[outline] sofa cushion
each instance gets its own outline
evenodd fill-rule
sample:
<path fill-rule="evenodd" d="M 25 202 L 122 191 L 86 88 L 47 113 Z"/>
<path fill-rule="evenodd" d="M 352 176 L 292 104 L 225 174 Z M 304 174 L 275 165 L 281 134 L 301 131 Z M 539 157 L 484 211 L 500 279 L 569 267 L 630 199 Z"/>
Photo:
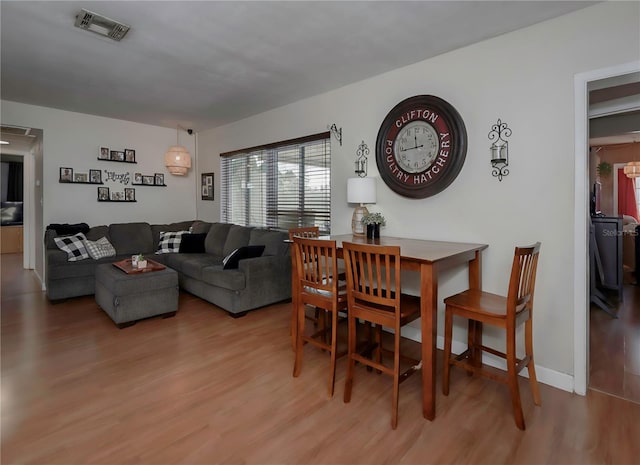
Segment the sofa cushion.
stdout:
<path fill-rule="evenodd" d="M 141 222 L 139 223 L 127 223 L 111 224 L 109 228 L 109 238 L 116 250 L 118 255 L 130 255 L 143 253 L 150 253 L 154 252 L 152 234 L 150 224 Z"/>
<path fill-rule="evenodd" d="M 192 234 L 200 234 L 204 233 L 206 235 L 209 231 L 212 224 L 212 223 L 200 221 L 201 220 L 197 220 L 195 221 L 194 221 L 190 229 L 189 229 Z"/>
<path fill-rule="evenodd" d="M 204 267 L 215 265 L 220 265 L 221 261 L 220 257 L 216 257 L 205 253 L 200 254 L 167 254 L 167 266 L 168 266 L 182 274 L 189 277 L 200 280 L 202 279 L 202 271 Z"/>
<path fill-rule="evenodd" d="M 249 245 L 249 241 L 250 233 L 255 228 L 236 225 L 232 225 L 230 229 L 223 247 L 222 255 L 226 256 L 235 250 L 241 247 Z"/>
<path fill-rule="evenodd" d="M 262 229 L 254 229 L 251 233 L 249 245 L 265 245 L 265 250 L 263 255 L 270 256 L 277 256 L 286 255 L 289 250 L 289 244 L 285 242 L 288 238 L 288 234 L 285 232 Z"/>
<path fill-rule="evenodd" d="M 95 241 L 101 238 L 105 237 L 109 240 L 109 227 L 105 225 L 91 227 L 85 235 L 88 240 Z"/>
<path fill-rule="evenodd" d="M 265 245 L 256 245 L 252 246 L 247 246 L 241 247 L 236 249 L 226 256 L 223 260 L 223 269 L 226 270 L 233 269 L 237 269 L 239 261 L 243 259 L 254 258 L 262 256 L 265 249 Z"/>
<path fill-rule="evenodd" d="M 111 257 L 116 255 L 116 250 L 106 237 L 102 237 L 96 241 L 92 241 L 87 239 L 83 242 L 86 248 L 88 253 L 92 259 L 97 260 L 101 258 Z"/>
<path fill-rule="evenodd" d="M 196 234 L 192 233 L 190 234 L 184 234 L 180 243 L 179 253 L 205 253 L 205 245 L 206 233 Z"/>
<path fill-rule="evenodd" d="M 205 249 L 207 253 L 224 257 L 223 249 L 227 236 L 232 225 L 225 223 L 213 223 L 210 228 L 205 241 Z"/>
<path fill-rule="evenodd" d="M 72 236 L 56 237 L 54 240 L 57 246 L 63 251 L 67 253 L 67 260 L 71 262 L 83 260 L 90 258 L 84 243 L 86 239 L 85 235 L 82 233 L 78 233 Z"/>
<path fill-rule="evenodd" d="M 182 238 L 183 235 L 188 235 L 188 231 L 166 232 L 162 231 L 164 232 L 160 232 L 160 238 L 157 251 L 156 252 L 157 254 L 170 253 L 175 253 L 179 252 Z"/>
<path fill-rule="evenodd" d="M 202 279 L 205 283 L 233 291 L 239 291 L 244 289 L 246 285 L 245 276 L 243 272 L 236 270 L 224 270 L 221 265 L 206 266 L 202 270 Z"/>

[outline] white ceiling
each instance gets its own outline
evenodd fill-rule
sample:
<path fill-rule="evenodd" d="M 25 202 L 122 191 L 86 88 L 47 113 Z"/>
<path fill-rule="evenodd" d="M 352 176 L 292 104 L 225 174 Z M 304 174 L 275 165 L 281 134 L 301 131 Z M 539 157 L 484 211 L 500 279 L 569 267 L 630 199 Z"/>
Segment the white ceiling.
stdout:
<path fill-rule="evenodd" d="M 167 127 L 183 126 L 199 131 L 231 122 L 483 40 L 586 7 L 596 2 L 564 1 L 450 1 L 303 2 L 239 1 L 230 2 L 124 1 L 4 1 L 0 1 L 1 95 L 3 99 Z M 128 34 L 120 43 L 74 27 L 75 16 L 82 7 L 132 26 Z"/>

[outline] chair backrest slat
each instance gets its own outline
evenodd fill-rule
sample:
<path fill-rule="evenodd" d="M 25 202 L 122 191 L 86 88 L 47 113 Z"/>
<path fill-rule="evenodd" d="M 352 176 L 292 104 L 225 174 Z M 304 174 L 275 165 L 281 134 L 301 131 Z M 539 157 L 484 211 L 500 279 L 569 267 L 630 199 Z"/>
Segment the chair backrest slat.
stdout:
<path fill-rule="evenodd" d="M 293 238 L 298 281 L 303 290 L 306 288 L 333 293 L 337 293 L 338 285 L 336 242 L 332 241 L 294 236 Z"/>
<path fill-rule="evenodd" d="M 535 288 L 536 274 L 541 243 L 538 242 L 533 245 L 515 248 L 514 256 L 507 299 L 508 304 L 507 309 L 507 314 L 508 318 L 515 318 L 515 314 L 527 308 L 530 312 L 533 307 L 533 296 Z"/>
<path fill-rule="evenodd" d="M 347 284 L 348 296 L 351 291 L 350 304 L 352 297 L 354 303 L 358 301 L 371 304 L 384 306 L 393 311 L 399 307 L 401 289 L 400 278 L 400 247 L 394 246 L 384 246 L 343 242 L 345 264 L 347 273 Z"/>

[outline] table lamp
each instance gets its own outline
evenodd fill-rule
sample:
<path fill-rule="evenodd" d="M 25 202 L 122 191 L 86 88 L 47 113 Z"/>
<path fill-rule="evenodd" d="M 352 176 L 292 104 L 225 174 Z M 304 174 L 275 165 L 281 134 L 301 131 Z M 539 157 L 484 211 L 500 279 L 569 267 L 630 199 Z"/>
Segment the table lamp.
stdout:
<path fill-rule="evenodd" d="M 355 203 L 360 204 L 354 210 L 352 218 L 352 231 L 353 235 L 365 235 L 365 226 L 361 221 L 364 215 L 369 213 L 364 204 L 367 203 L 371 204 L 376 202 L 376 189 L 375 178 L 367 177 L 348 178 L 347 191 L 347 199 L 348 203 Z"/>

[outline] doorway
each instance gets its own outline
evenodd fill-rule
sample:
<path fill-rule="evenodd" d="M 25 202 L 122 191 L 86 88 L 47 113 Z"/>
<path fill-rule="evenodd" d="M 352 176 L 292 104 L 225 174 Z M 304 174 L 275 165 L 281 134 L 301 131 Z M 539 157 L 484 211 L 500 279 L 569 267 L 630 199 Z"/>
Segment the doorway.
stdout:
<path fill-rule="evenodd" d="M 640 402 L 640 357 L 629 353 L 640 341 L 640 325 L 629 325 L 628 314 L 638 321 L 637 311 L 640 307 L 640 289 L 636 286 L 625 287 L 622 300 L 619 307 L 619 318 L 615 319 L 598 309 L 591 310 L 589 303 L 589 284 L 590 271 L 586 260 L 588 256 L 589 188 L 595 180 L 596 163 L 587 159 L 588 147 L 594 145 L 592 138 L 605 136 L 589 128 L 589 118 L 593 116 L 589 103 L 589 91 L 604 89 L 610 81 L 612 86 L 620 86 L 620 80 L 634 83 L 630 86 L 640 97 L 640 61 L 624 65 L 576 75 L 576 142 L 575 241 L 574 284 L 574 330 L 574 391 L 580 394 L 586 394 L 587 387 L 624 397 Z M 603 375 L 601 368 L 619 368 L 617 375 L 610 372 Z M 614 216 L 612 197 L 609 211 L 603 211 L 605 215 Z M 599 104 L 600 116 L 608 116 Z M 634 121 L 640 121 L 638 113 Z M 631 133 L 632 129 L 623 132 Z M 640 130 L 638 125 L 634 130 Z"/>
<path fill-rule="evenodd" d="M 21 229 L 22 243 L 21 250 L 15 253 L 22 253 L 23 269 L 34 269 L 39 280 L 43 284 L 43 246 L 38 238 L 43 238 L 42 178 L 43 168 L 43 131 L 39 129 L 8 124 L 3 123 L 0 128 L 0 138 L 4 143 L 0 147 L 1 156 L 3 160 L 14 161 L 20 161 L 22 168 L 22 208 Z"/>

